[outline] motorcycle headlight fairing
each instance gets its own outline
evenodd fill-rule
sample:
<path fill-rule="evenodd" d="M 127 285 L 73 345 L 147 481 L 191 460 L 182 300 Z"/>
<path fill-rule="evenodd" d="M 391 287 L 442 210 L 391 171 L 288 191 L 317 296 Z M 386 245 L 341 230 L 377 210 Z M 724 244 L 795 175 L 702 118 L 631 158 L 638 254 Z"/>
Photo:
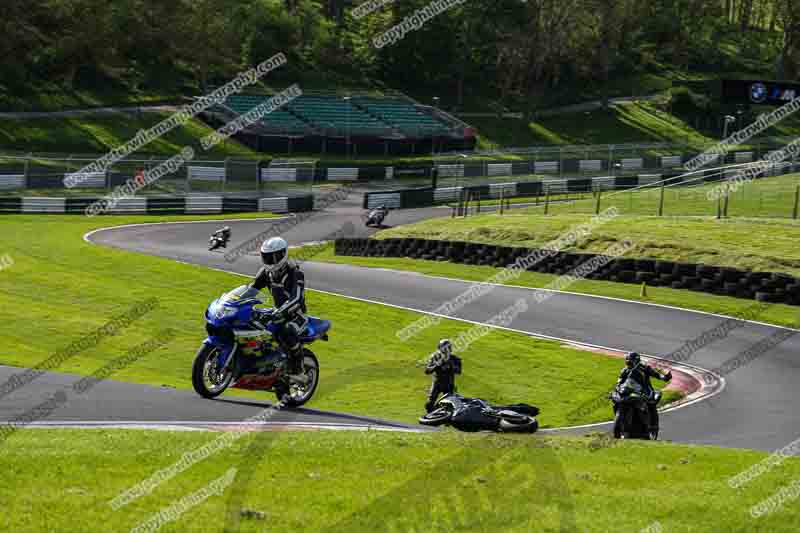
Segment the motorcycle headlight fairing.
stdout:
<path fill-rule="evenodd" d="M 219 303 L 218 303 L 211 307 L 211 316 L 214 318 L 219 320 L 231 317 L 237 313 L 238 309 L 234 307 L 229 307 Z"/>

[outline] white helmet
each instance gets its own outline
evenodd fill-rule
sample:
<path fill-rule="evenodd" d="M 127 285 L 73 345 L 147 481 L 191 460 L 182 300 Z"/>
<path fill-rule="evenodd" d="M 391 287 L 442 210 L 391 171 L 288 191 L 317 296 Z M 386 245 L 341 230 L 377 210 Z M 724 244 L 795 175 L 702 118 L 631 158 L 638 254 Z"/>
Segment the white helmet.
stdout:
<path fill-rule="evenodd" d="M 441 339 L 438 344 L 438 350 L 442 357 L 444 361 L 448 361 L 452 353 L 452 343 L 447 339 Z"/>
<path fill-rule="evenodd" d="M 288 244 L 283 238 L 277 237 L 273 237 L 263 242 L 260 250 L 262 261 L 266 268 L 271 272 L 279 272 L 288 261 Z"/>

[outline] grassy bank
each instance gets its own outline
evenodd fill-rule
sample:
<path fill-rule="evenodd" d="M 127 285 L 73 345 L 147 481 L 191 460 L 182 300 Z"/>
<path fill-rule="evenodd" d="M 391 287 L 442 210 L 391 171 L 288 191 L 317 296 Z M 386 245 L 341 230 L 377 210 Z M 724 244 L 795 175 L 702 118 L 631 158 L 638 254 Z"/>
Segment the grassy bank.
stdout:
<path fill-rule="evenodd" d="M 133 139 L 139 130 L 151 128 L 161 121 L 169 117 L 169 113 L 147 113 L 56 118 L 4 119 L 0 125 L 0 151 L 40 152 L 95 154 L 104 153 Z M 185 146 L 195 146 L 200 157 L 199 141 L 214 130 L 197 119 L 193 119 L 143 147 L 140 153 L 173 156 Z M 258 153 L 232 139 L 228 139 L 208 152 L 202 152 L 203 156 L 246 156 L 257 157 Z"/>
<path fill-rule="evenodd" d="M 796 244 L 800 236 L 800 223 L 790 220 L 733 218 L 720 220 L 706 217 L 647 217 L 623 215 L 593 229 L 591 235 L 565 251 L 596 253 L 603 252 L 613 243 L 628 239 L 636 242 L 636 248 L 626 255 L 633 257 L 708 264 L 753 270 L 785 272 L 800 277 L 800 249 Z M 572 228 L 589 220 L 585 215 L 568 215 L 546 216 L 514 210 L 504 215 L 488 214 L 473 217 L 428 221 L 382 231 L 379 238 L 406 237 L 488 243 L 510 246 L 541 247 L 565 234 Z"/>
<path fill-rule="evenodd" d="M 795 531 L 800 512 L 791 500 L 766 516 L 752 518 L 749 510 L 800 475 L 800 460 L 790 459 L 736 491 L 726 481 L 766 457 L 764 453 L 694 446 L 630 442 L 608 446 L 599 440 L 443 433 L 434 435 L 345 432 L 247 434 L 228 448 L 157 486 L 154 491 L 115 511 L 108 503 L 118 495 L 216 438 L 215 434 L 187 432 L 32 430 L 18 433 L 4 443 L 0 464 L 7 478 L 0 488 L 5 513 L 0 514 L 0 526 L 9 531 L 48 531 L 54 523 L 63 531 L 123 531 L 143 523 L 160 511 L 209 486 L 212 481 L 225 479 L 218 493 L 184 509 L 164 531 L 219 531 L 239 525 L 242 532 L 275 529 L 299 531 L 639 531 L 657 522 L 664 531 Z"/>

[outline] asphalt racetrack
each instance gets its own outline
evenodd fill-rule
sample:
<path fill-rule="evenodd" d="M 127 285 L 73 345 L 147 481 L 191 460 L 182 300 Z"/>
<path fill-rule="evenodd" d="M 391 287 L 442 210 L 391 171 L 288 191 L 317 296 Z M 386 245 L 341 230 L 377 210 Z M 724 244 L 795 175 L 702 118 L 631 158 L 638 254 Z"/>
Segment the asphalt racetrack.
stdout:
<path fill-rule="evenodd" d="M 508 327 L 521 332 L 664 357 L 726 321 L 724 317 L 656 305 L 567 293 L 556 293 L 539 305 L 532 300 L 534 290 L 501 286 L 459 310 L 453 317 L 482 323 L 523 297 L 531 303 L 527 311 L 518 315 Z M 661 438 L 674 441 L 766 450 L 779 448 L 796 439 L 800 433 L 800 397 L 793 377 L 799 366 L 800 339 L 789 329 L 789 335 L 763 354 L 724 376 L 724 386 L 714 396 L 662 414 Z M 256 414 L 269 403 L 223 398 L 207 402 L 191 392 L 108 381 L 99 385 L 83 398 L 64 406 L 50 418 L 57 421 L 127 425 L 155 423 L 200 427 L 236 422 Z M 311 262 L 303 263 L 308 288 L 420 311 L 431 311 L 468 288 L 469 282 L 425 276 L 420 274 Z M 86 237 L 91 242 L 252 276 L 260 265 L 258 255 L 247 254 L 231 262 L 221 253 L 208 253 L 207 238 L 221 222 L 201 222 L 137 225 L 96 231 Z M 362 225 L 361 194 L 351 193 L 347 199 L 309 217 L 281 234 L 293 245 L 324 240 L 341 230 L 352 236 L 365 236 L 373 232 Z M 692 354 L 686 362 L 705 369 L 714 369 L 784 328 L 747 322 Z M 0 419 L 10 419 L 39 403 L 60 386 L 76 377 L 49 373 L 0 400 Z M 277 414 L 273 421 L 317 425 L 334 424 L 353 427 L 380 426 L 402 429 L 402 425 L 310 409 L 301 409 Z M 286 220 L 261 220 L 225 221 L 233 229 L 229 250 L 267 231 L 272 224 L 286 224 Z M 391 226 L 437 216 L 450 216 L 449 209 L 432 208 L 391 212 L 385 223 Z M 0 366 L 2 382 L 19 370 Z M 752 303 L 742 300 L 743 308 Z"/>

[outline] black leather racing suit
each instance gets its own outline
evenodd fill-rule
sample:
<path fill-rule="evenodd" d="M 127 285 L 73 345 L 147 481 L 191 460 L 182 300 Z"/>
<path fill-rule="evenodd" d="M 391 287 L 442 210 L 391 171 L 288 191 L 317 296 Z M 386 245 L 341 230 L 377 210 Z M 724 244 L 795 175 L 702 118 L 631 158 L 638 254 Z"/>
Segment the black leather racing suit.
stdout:
<path fill-rule="evenodd" d="M 302 346 L 299 339 L 300 334 L 307 324 L 306 309 L 304 290 L 305 284 L 304 274 L 296 264 L 290 263 L 277 273 L 272 273 L 263 266 L 252 283 L 252 287 L 258 290 L 269 289 L 274 302 L 275 309 L 272 320 L 279 328 L 275 335 L 277 341 L 289 358 L 289 374 L 298 374 L 301 370 Z"/>
<path fill-rule="evenodd" d="M 641 363 L 633 368 L 626 367 L 621 370 L 617 384 L 619 385 L 625 382 L 629 377 L 641 385 L 644 393 L 652 398 L 654 391 L 650 378 L 653 377 L 662 381 L 668 381 L 671 377 L 662 373 L 658 370 L 646 364 Z M 652 429 L 658 429 L 658 415 L 656 402 L 648 402 L 649 424 Z"/>
<path fill-rule="evenodd" d="M 455 382 L 455 374 L 461 374 L 462 367 L 460 358 L 453 355 L 452 354 L 446 362 L 429 364 L 425 368 L 425 374 L 434 374 L 433 382 L 430 389 L 427 401 L 425 406 L 426 412 L 431 412 L 436 401 L 440 394 L 451 394 L 456 391 Z M 433 360 L 436 361 L 438 357 L 434 356 Z"/>

